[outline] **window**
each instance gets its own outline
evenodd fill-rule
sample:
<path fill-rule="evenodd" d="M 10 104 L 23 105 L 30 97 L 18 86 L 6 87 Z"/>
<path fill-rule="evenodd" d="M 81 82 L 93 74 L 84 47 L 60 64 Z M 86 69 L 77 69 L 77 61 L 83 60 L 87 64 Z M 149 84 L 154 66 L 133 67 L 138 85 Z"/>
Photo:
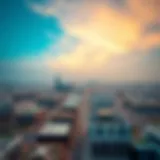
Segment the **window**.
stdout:
<path fill-rule="evenodd" d="M 97 134 L 98 136 L 102 136 L 103 134 L 103 130 L 100 126 L 97 130 Z"/>

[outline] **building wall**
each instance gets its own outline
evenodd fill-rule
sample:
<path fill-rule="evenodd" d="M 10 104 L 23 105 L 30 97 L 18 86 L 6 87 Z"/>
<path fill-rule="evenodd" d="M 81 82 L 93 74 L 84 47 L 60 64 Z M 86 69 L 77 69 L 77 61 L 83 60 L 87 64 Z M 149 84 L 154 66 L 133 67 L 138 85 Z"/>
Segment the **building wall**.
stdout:
<path fill-rule="evenodd" d="M 12 114 L 11 114 L 6 117 L 2 117 L 4 118 L 0 117 L 0 133 L 10 133 L 14 130 L 16 122 L 15 123 L 14 115 Z"/>
<path fill-rule="evenodd" d="M 50 151 L 46 157 L 44 158 L 47 160 L 53 160 L 51 159 L 58 160 L 71 160 L 71 153 L 72 149 L 69 147 L 67 143 L 63 142 L 51 142 L 49 143 L 37 143 L 36 146 L 41 145 L 48 145 L 50 147 Z"/>

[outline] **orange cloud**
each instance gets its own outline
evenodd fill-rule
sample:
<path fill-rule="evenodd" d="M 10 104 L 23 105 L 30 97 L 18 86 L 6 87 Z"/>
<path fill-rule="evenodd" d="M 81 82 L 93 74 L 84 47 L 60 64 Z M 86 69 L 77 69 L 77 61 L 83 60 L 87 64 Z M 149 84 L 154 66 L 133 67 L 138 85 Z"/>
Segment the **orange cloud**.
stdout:
<path fill-rule="evenodd" d="M 90 14 L 90 20 L 86 22 L 82 22 L 81 24 L 65 24 L 65 27 L 68 32 L 82 40 L 87 44 L 91 45 L 94 47 L 100 47 L 104 50 L 110 54 L 121 53 L 125 53 L 129 51 L 133 46 L 136 41 L 140 38 L 141 34 L 141 27 L 134 19 L 130 19 L 130 17 L 126 16 L 123 15 L 107 7 L 104 7 L 100 5 L 98 7 L 96 4 L 96 8 Z"/>
<path fill-rule="evenodd" d="M 142 42 L 141 40 L 141 44 L 139 44 L 142 50 L 143 49 L 147 49 L 158 46 L 159 44 L 160 46 L 160 33 L 153 33 L 153 34 L 143 37 Z"/>
<path fill-rule="evenodd" d="M 159 21 L 160 5 L 160 1 L 158 0 L 128 0 L 127 3 L 128 1 L 129 10 L 131 15 L 133 15 L 136 20 L 140 22 L 138 23 L 144 24 L 142 25 L 147 25 L 149 23 L 156 22 L 154 21 Z"/>

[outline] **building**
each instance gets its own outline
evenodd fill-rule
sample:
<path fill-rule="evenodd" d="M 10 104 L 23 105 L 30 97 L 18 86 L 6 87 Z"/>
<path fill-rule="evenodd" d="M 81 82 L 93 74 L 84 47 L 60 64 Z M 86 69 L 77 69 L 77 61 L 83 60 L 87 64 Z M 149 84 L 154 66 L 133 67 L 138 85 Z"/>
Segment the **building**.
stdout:
<path fill-rule="evenodd" d="M 38 133 L 37 137 L 38 141 L 42 142 L 45 141 L 43 142 L 52 141 L 68 141 L 69 136 L 71 129 L 71 125 L 68 123 L 51 122 L 50 122 L 49 122 L 43 126 Z"/>
<path fill-rule="evenodd" d="M 41 108 L 52 109 L 56 107 L 58 103 L 58 100 L 54 99 L 54 97 L 50 96 L 42 96 L 38 98 L 37 102 L 38 104 Z"/>
<path fill-rule="evenodd" d="M 71 93 L 71 95 L 70 93 L 64 102 L 63 107 L 63 109 L 66 111 L 76 111 L 78 108 L 81 102 L 81 96 L 75 93 Z"/>
<path fill-rule="evenodd" d="M 0 100 L 0 119 L 6 119 L 4 120 L 10 119 L 10 118 L 13 114 L 13 107 L 11 101 L 2 100 L 1 102 Z"/>
<path fill-rule="evenodd" d="M 108 96 L 108 95 L 104 93 L 105 94 L 99 93 L 93 93 L 93 95 L 92 95 L 90 100 L 91 102 L 92 109 L 97 108 L 101 108 L 106 107 L 104 108 L 109 108 L 114 106 L 114 100 L 112 96 Z"/>
<path fill-rule="evenodd" d="M 159 154 L 156 148 L 154 148 L 151 144 L 145 143 L 143 144 L 136 144 L 134 150 L 135 148 L 135 152 L 134 152 L 136 156 L 136 159 L 139 160 L 159 160 L 160 156 L 159 158 Z"/>
<path fill-rule="evenodd" d="M 83 121 L 79 118 L 81 117 L 80 113 L 80 109 L 82 106 L 82 96 L 79 94 L 75 93 L 71 93 L 71 95 L 70 93 L 64 102 L 62 110 L 60 114 L 59 115 L 62 113 L 63 113 L 64 117 L 66 113 L 66 116 L 69 116 L 74 118 L 73 128 L 74 128 L 76 133 L 77 131 L 80 134 L 82 131 L 81 121 Z"/>
<path fill-rule="evenodd" d="M 111 108 L 101 108 L 98 110 L 97 108 L 97 112 L 94 113 L 91 118 L 92 118 L 91 121 L 93 121 L 97 123 L 97 122 L 102 123 L 108 123 L 119 124 L 123 124 L 121 123 L 127 124 L 127 120 L 126 122 L 121 116 L 119 116 L 116 114 L 114 112 Z"/>
<path fill-rule="evenodd" d="M 105 122 L 104 121 L 102 122 L 98 121 L 100 122 L 91 122 L 89 128 L 89 133 L 88 133 L 91 157 L 96 157 L 94 156 L 101 158 L 105 157 L 107 158 L 111 157 L 118 158 L 118 157 L 125 158 L 129 157 L 130 152 L 129 151 L 129 150 L 132 146 L 131 127 L 128 125 L 123 123 L 119 123 Z"/>
<path fill-rule="evenodd" d="M 141 137 L 143 133 L 143 129 L 148 125 L 151 124 L 155 125 L 159 125 L 160 121 L 160 103 L 157 99 L 153 99 L 148 97 L 148 99 L 145 98 L 140 96 L 139 97 L 135 96 L 132 96 L 128 94 L 124 99 L 122 105 L 120 104 L 119 111 L 121 112 L 119 112 L 124 118 L 127 121 L 132 125 L 134 129 L 135 137 L 139 138 Z"/>
<path fill-rule="evenodd" d="M 58 160 L 69 160 L 71 155 L 72 150 L 71 146 L 72 134 L 72 127 L 70 123 L 66 122 L 48 122 L 41 128 L 37 134 L 37 140 L 40 145 L 44 144 L 51 145 L 52 149 L 52 155 L 56 156 Z"/>
<path fill-rule="evenodd" d="M 31 101 L 22 101 L 18 103 L 16 103 L 14 110 L 15 108 L 15 115 L 16 121 L 19 126 L 27 126 L 32 124 L 37 120 L 35 119 L 40 118 L 37 116 L 41 114 L 39 113 L 43 113 L 43 110 L 40 108 L 39 107 L 37 104 Z"/>
<path fill-rule="evenodd" d="M 160 139 L 159 134 L 160 136 L 159 131 L 160 131 L 158 126 L 148 125 L 150 126 L 145 127 L 144 133 L 142 139 L 138 142 L 134 142 L 134 152 L 138 160 L 159 160 L 160 158 Z"/>
<path fill-rule="evenodd" d="M 91 97 L 90 99 L 91 111 L 89 116 L 90 120 L 88 121 L 93 121 L 98 119 L 101 117 L 98 114 L 98 112 L 109 112 L 113 113 L 113 111 L 114 101 L 113 97 L 110 97 L 104 94 L 100 93 L 94 93 Z M 109 114 L 107 117 L 108 118 Z M 102 115 L 101 118 L 103 117 Z M 106 119 L 106 116 L 104 116 L 105 117 Z"/>
<path fill-rule="evenodd" d="M 54 117 L 52 121 L 54 122 L 61 123 L 69 123 L 71 126 L 71 136 L 70 143 L 72 148 L 76 147 L 75 146 L 75 142 L 78 136 L 80 131 L 81 131 L 81 129 L 79 121 L 79 117 L 76 115 L 74 113 L 61 111 L 58 115 Z"/>
<path fill-rule="evenodd" d="M 9 133 L 13 130 L 14 126 L 14 121 L 15 123 L 14 118 L 14 113 L 13 106 L 11 102 L 11 101 L 6 100 L 2 100 L 0 103 L 0 133 L 5 133 L 3 134 Z"/>
<path fill-rule="evenodd" d="M 151 126 L 147 126 L 144 133 L 145 142 L 146 140 L 148 144 L 150 144 L 155 153 L 156 160 L 160 159 L 160 125 L 156 126 L 150 125 Z"/>
<path fill-rule="evenodd" d="M 131 97 L 126 97 L 125 102 L 126 100 L 126 104 L 125 107 L 127 107 L 138 113 L 143 114 L 148 114 L 153 115 L 151 114 L 157 115 L 155 114 L 160 114 L 160 101 L 159 101 L 155 99 L 149 99 L 148 97 L 148 99 L 133 97 L 135 96 L 129 96 Z"/>
<path fill-rule="evenodd" d="M 54 82 L 54 89 L 58 92 L 69 92 L 73 90 L 73 88 L 72 84 L 68 84 L 63 82 L 60 77 L 57 77 Z"/>
<path fill-rule="evenodd" d="M 36 93 L 30 92 L 15 92 L 14 94 L 13 92 L 12 99 L 14 103 L 21 101 L 27 100 L 34 101 L 36 97 Z"/>
<path fill-rule="evenodd" d="M 51 160 L 55 157 L 57 156 L 55 155 L 53 155 L 52 149 L 51 145 L 39 145 L 41 146 L 37 146 L 33 152 L 29 157 L 30 160 Z"/>
<path fill-rule="evenodd" d="M 91 106 L 89 120 L 89 124 L 87 137 L 86 142 L 86 146 L 87 153 L 85 154 L 87 158 L 85 159 L 100 160 L 98 159 L 113 160 L 111 159 L 118 160 L 128 160 L 132 158 L 133 156 L 134 147 L 132 143 L 132 127 L 120 116 L 114 113 L 113 109 L 114 107 L 113 98 L 102 94 L 94 94 L 91 98 Z"/>
<path fill-rule="evenodd" d="M 3 150 L 1 150 L 0 155 L 1 160 L 8 160 L 19 159 L 22 145 L 23 143 L 23 136 L 17 136 L 13 137 L 8 137 L 4 138 L 1 140 L 0 141 L 1 146 L 2 144 Z"/>

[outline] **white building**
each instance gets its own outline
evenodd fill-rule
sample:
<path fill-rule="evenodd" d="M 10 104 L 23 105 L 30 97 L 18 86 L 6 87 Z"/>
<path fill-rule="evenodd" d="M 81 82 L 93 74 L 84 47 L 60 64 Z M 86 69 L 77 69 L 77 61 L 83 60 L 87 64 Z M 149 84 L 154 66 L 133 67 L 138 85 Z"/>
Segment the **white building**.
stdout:
<path fill-rule="evenodd" d="M 49 122 L 45 124 L 39 131 L 37 137 L 38 135 L 38 140 L 41 141 L 59 141 L 68 140 L 70 132 L 71 132 L 71 124 L 69 123 L 61 122 L 63 123 L 57 122 Z"/>
<path fill-rule="evenodd" d="M 81 102 L 81 96 L 77 94 L 73 93 L 71 93 L 71 95 L 70 93 L 65 101 L 63 107 L 64 105 L 64 109 L 68 110 L 72 110 L 77 109 L 77 106 L 78 108 Z"/>

